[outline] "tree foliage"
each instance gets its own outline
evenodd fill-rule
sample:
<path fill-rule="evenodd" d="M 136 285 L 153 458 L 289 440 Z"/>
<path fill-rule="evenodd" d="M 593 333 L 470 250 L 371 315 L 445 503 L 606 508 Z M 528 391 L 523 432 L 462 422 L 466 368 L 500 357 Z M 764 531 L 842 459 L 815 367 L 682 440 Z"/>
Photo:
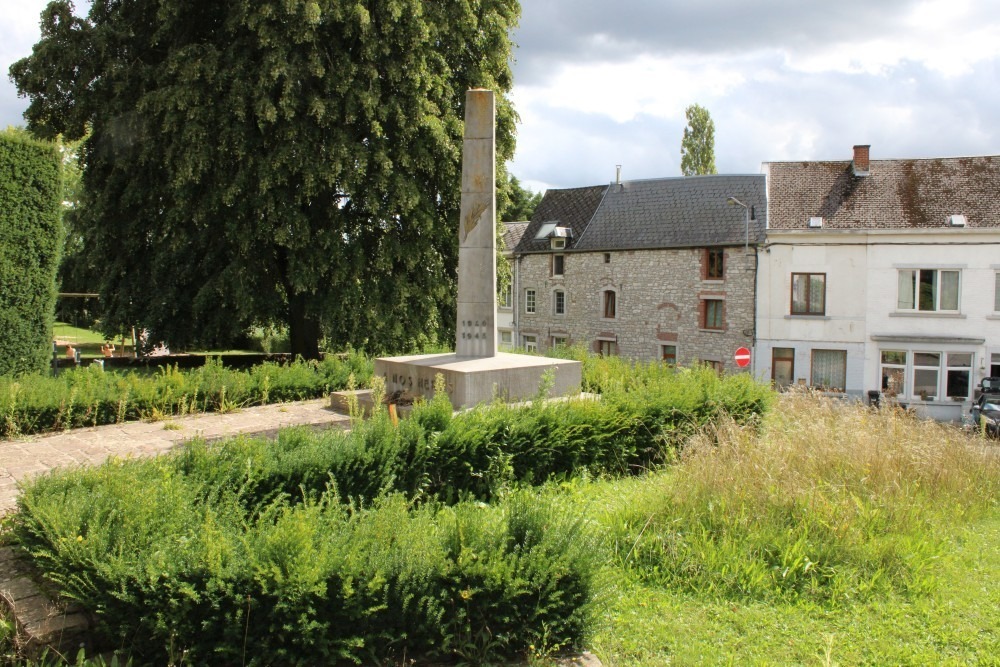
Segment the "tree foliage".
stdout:
<path fill-rule="evenodd" d="M 507 181 L 507 198 L 505 204 L 499 211 L 498 219 L 507 222 L 525 221 L 530 219 L 535 209 L 542 198 L 542 193 L 536 193 L 521 186 L 516 176 L 509 175 Z"/>
<path fill-rule="evenodd" d="M 54 145 L 34 141 L 15 128 L 0 132 L 0 375 L 16 375 L 44 370 L 51 349 L 53 312 L 55 297 L 55 277 L 63 237 L 60 216 L 61 174 L 59 153 Z"/>
<path fill-rule="evenodd" d="M 75 17 L 70 1 L 54 0 L 42 14 L 42 38 L 31 55 L 11 66 L 11 78 L 32 102 L 26 115 L 33 132 L 77 138 L 93 128 L 84 148 L 84 198 L 78 225 L 86 231 L 86 251 L 104 266 L 100 288 L 106 333 L 137 323 L 176 346 L 235 341 L 252 325 L 288 323 L 294 352 L 313 358 L 322 333 L 335 345 L 350 344 L 376 350 L 407 348 L 435 338 L 449 339 L 453 321 L 464 94 L 469 87 L 488 87 L 498 92 L 498 162 L 505 163 L 513 153 L 514 111 L 506 95 L 512 86 L 510 32 L 520 14 L 517 0 L 230 0 L 94 0 L 86 18 Z"/>
<path fill-rule="evenodd" d="M 709 112 L 698 104 L 688 106 L 685 112 L 687 122 L 681 144 L 681 171 L 684 176 L 717 174 L 714 152 L 714 135 L 715 127 Z"/>

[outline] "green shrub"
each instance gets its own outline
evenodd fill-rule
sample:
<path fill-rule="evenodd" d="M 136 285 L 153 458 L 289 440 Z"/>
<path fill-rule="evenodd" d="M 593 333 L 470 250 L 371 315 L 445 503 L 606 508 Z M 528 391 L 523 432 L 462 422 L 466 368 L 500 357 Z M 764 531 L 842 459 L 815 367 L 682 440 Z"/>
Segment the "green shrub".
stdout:
<path fill-rule="evenodd" d="M 477 504 L 412 508 L 400 495 L 382 496 L 365 510 L 344 505 L 332 494 L 293 506 L 276 501 L 248 522 L 227 492 L 209 493 L 203 482 L 181 475 L 166 461 L 112 462 L 101 468 L 49 476 L 25 491 L 18 530 L 23 547 L 42 565 L 66 596 L 79 601 L 101 621 L 97 631 L 107 645 L 126 646 L 137 659 L 165 665 L 168 647 L 182 649 L 189 664 L 330 664 L 340 660 L 372 662 L 424 656 L 437 659 L 463 658 L 477 663 L 527 653 L 530 649 L 578 647 L 588 634 L 598 560 L 595 541 L 582 522 L 553 498 L 519 493 L 491 507 Z"/>
<path fill-rule="evenodd" d="M 296 361 L 290 364 L 265 363 L 248 371 L 226 369 L 218 359 L 208 359 L 203 367 L 183 372 L 172 366 L 163 367 L 153 374 L 107 372 L 95 365 L 61 372 L 57 378 L 46 375 L 26 375 L 18 378 L 0 377 L 0 436 L 24 435 L 46 431 L 143 419 L 157 419 L 205 411 L 230 411 L 238 408 L 275 402 L 323 397 L 331 391 L 347 388 L 351 375 L 364 384 L 372 375 L 372 362 L 361 353 L 352 352 L 346 355 L 329 355 L 321 362 Z"/>
<path fill-rule="evenodd" d="M 61 218 L 61 164 L 59 152 L 54 145 L 40 143 L 13 133 L 0 132 L 0 330 L 3 334 L 0 349 L 0 377 L 43 371 L 51 354 L 53 316 L 56 296 L 55 280 L 63 238 Z"/>

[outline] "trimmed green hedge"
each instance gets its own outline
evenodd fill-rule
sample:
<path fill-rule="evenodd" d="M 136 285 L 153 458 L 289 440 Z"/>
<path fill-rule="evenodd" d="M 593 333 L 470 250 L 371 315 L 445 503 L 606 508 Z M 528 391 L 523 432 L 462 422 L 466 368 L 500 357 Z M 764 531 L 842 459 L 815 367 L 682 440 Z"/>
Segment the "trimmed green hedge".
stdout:
<path fill-rule="evenodd" d="M 0 376 L 11 376 L 43 370 L 51 354 L 52 328 L 56 292 L 55 281 L 63 239 L 61 219 L 61 162 L 56 146 L 33 141 L 15 134 L 0 132 Z"/>
<path fill-rule="evenodd" d="M 57 377 L 38 375 L 9 378 L 0 377 L 0 436 L 8 437 L 61 429 L 117 423 L 141 419 L 158 419 L 198 412 L 225 411 L 248 406 L 321 397 L 332 391 L 346 389 L 351 375 L 360 387 L 369 383 L 373 370 L 372 361 L 362 353 L 352 352 L 346 355 L 330 355 L 318 362 L 297 361 L 290 364 L 265 363 L 248 370 L 225 369 L 219 360 L 208 359 L 203 367 L 186 371 L 168 366 L 151 375 L 130 372 L 122 374 L 103 370 L 95 364 L 85 368 L 65 370 Z"/>

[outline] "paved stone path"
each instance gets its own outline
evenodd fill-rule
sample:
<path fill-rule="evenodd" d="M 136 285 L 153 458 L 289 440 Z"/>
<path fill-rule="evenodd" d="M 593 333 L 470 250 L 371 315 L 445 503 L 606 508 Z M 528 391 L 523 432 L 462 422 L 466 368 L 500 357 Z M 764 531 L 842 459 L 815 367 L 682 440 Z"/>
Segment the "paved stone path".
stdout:
<path fill-rule="evenodd" d="M 253 407 L 226 414 L 210 413 L 174 418 L 158 422 L 135 422 L 78 429 L 57 433 L 0 441 L 0 516 L 15 508 L 19 482 L 59 467 L 98 464 L 111 456 L 154 456 L 170 450 L 182 443 L 197 437 L 216 440 L 241 434 L 272 436 L 281 428 L 300 425 L 316 428 L 347 427 L 350 419 L 347 415 L 329 408 L 329 398 Z"/>

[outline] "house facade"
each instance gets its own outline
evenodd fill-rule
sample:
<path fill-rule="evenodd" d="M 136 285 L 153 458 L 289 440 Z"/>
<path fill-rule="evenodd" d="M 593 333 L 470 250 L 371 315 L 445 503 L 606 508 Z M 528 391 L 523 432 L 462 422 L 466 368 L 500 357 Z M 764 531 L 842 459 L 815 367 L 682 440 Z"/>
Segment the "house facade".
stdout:
<path fill-rule="evenodd" d="M 766 202 L 765 178 L 761 175 L 736 175 L 621 181 L 601 186 L 547 191 L 514 249 L 513 334 L 519 347 L 542 352 L 560 344 L 584 346 L 597 353 L 680 364 L 704 362 L 721 370 L 738 371 L 733 355 L 738 348 L 751 346 L 754 337 L 757 248 L 763 237 Z"/>
<path fill-rule="evenodd" d="M 509 263 L 511 267 L 511 275 L 510 280 L 506 286 L 498 287 L 497 310 L 496 322 L 497 326 L 497 346 L 500 351 L 510 351 L 517 345 L 514 322 L 514 295 L 513 282 L 514 250 L 528 225 L 528 221 L 504 222 L 503 246 L 500 250 L 503 256 Z"/>
<path fill-rule="evenodd" d="M 757 331 L 754 370 L 759 378 L 772 381 L 780 388 L 796 384 L 861 398 L 873 391 L 936 419 L 957 420 L 967 412 L 979 379 L 1000 373 L 1000 181 L 1000 157 L 950 158 L 918 160 L 869 160 L 869 146 L 856 146 L 850 162 L 765 162 L 768 194 L 767 240 L 762 249 L 758 276 Z"/>

